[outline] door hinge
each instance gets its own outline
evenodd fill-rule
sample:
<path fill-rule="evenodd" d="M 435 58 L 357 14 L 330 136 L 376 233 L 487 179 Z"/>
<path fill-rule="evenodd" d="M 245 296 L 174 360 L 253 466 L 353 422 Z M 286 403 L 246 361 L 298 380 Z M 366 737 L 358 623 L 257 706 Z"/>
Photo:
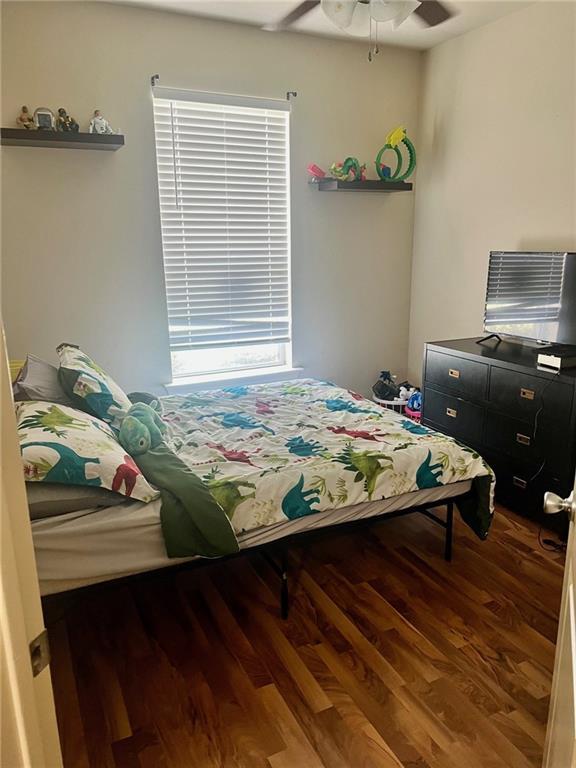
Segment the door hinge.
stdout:
<path fill-rule="evenodd" d="M 33 674 L 34 677 L 38 676 L 50 662 L 50 650 L 49 646 L 48 633 L 45 628 L 38 636 L 31 641 L 29 645 L 31 662 Z"/>

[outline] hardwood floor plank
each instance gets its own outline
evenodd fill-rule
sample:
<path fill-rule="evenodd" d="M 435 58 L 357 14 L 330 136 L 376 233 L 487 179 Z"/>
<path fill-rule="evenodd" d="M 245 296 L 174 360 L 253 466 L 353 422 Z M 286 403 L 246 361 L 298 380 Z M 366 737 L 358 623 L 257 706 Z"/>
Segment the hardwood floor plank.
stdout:
<path fill-rule="evenodd" d="M 117 768 L 167 768 L 168 764 L 163 750 L 160 745 L 156 734 L 139 730 L 129 737 L 111 744 Z"/>
<path fill-rule="evenodd" d="M 539 548 L 537 525 L 498 508 L 489 540 L 482 542 L 457 520 L 453 563 L 442 560 L 443 531 L 423 516 L 411 515 L 361 529 L 332 531 L 313 543 L 292 543 L 289 550 L 291 611 L 287 622 L 278 617 L 279 577 L 259 553 L 195 568 L 173 569 L 45 600 L 46 617 L 51 617 L 52 674 L 65 768 L 535 768 L 540 765 L 545 735 L 563 567 L 561 555 Z"/>
<path fill-rule="evenodd" d="M 361 657 L 389 688 L 401 686 L 403 681 L 400 675 L 394 668 L 380 653 L 338 606 L 321 588 L 308 573 L 303 573 L 301 581 L 303 587 L 317 606 L 349 642 L 354 649 L 355 653 Z"/>
<path fill-rule="evenodd" d="M 90 764 L 86 748 L 84 729 L 78 696 L 77 683 L 73 669 L 66 621 L 62 619 L 49 627 L 49 639 L 51 650 L 51 668 L 57 719 L 59 726 L 61 748 L 65 765 L 70 768 L 89 768 Z"/>
<path fill-rule="evenodd" d="M 508 741 L 512 743 L 527 759 L 535 768 L 540 768 L 542 760 L 542 746 L 529 736 L 526 732 L 511 716 L 512 713 L 507 714 L 501 713 L 494 713 L 489 719 L 504 737 Z"/>
<path fill-rule="evenodd" d="M 269 685 L 260 689 L 259 694 L 264 707 L 270 713 L 280 729 L 280 733 L 284 743 L 285 748 L 269 756 L 268 760 L 273 768 L 281 768 L 300 765 L 309 768 L 324 768 L 324 764 L 312 747 L 291 711 L 277 689 L 275 685 Z"/>

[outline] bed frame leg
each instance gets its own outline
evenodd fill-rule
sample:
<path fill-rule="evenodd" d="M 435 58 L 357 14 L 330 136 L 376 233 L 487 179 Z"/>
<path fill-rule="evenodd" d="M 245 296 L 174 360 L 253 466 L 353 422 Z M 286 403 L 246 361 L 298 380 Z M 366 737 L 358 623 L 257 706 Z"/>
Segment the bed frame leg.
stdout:
<path fill-rule="evenodd" d="M 444 557 L 447 562 L 451 562 L 452 558 L 453 529 L 453 502 L 449 501 L 447 504 L 446 523 L 445 546 Z"/>
<path fill-rule="evenodd" d="M 281 618 L 285 620 L 288 618 L 289 608 L 288 570 L 287 554 L 285 549 L 283 548 L 281 558 L 281 572 L 280 576 L 281 580 Z"/>

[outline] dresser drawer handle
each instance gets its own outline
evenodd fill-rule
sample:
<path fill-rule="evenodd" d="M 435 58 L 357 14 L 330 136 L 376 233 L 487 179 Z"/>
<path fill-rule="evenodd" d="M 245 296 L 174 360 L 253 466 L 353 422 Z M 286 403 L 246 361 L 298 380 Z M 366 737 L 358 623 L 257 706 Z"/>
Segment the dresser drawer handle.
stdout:
<path fill-rule="evenodd" d="M 457 416 L 457 410 L 455 409 L 450 408 L 446 408 L 446 415 L 452 418 L 456 418 Z"/>
<path fill-rule="evenodd" d="M 461 378 L 460 377 L 460 371 L 456 369 L 449 369 L 448 373 L 450 377 L 457 379 Z"/>
<path fill-rule="evenodd" d="M 531 442 L 531 438 L 529 436 L 519 433 L 516 434 L 516 442 L 524 446 L 530 446 Z"/>
<path fill-rule="evenodd" d="M 524 388 L 520 388 L 520 397 L 527 400 L 534 400 L 535 396 L 535 392 L 532 390 Z"/>
<path fill-rule="evenodd" d="M 513 476 L 512 481 L 514 486 L 515 486 L 523 490 L 525 490 L 526 489 L 528 484 L 526 480 L 523 479 L 516 476 Z"/>

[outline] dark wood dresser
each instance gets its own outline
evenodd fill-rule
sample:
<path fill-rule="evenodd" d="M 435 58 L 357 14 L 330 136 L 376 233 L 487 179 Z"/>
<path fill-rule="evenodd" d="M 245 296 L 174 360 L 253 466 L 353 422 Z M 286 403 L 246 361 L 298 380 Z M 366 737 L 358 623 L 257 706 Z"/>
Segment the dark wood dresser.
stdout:
<path fill-rule="evenodd" d="M 494 469 L 497 478 L 496 497 L 515 511 L 535 515 L 545 524 L 555 522 L 542 513 L 543 494 L 550 489 L 564 498 L 572 492 L 576 463 L 576 368 L 558 374 L 537 368 L 537 351 L 536 347 L 505 341 L 489 340 L 479 344 L 473 338 L 429 343 L 425 347 L 423 379 L 423 424 L 454 437 L 478 451 Z"/>

